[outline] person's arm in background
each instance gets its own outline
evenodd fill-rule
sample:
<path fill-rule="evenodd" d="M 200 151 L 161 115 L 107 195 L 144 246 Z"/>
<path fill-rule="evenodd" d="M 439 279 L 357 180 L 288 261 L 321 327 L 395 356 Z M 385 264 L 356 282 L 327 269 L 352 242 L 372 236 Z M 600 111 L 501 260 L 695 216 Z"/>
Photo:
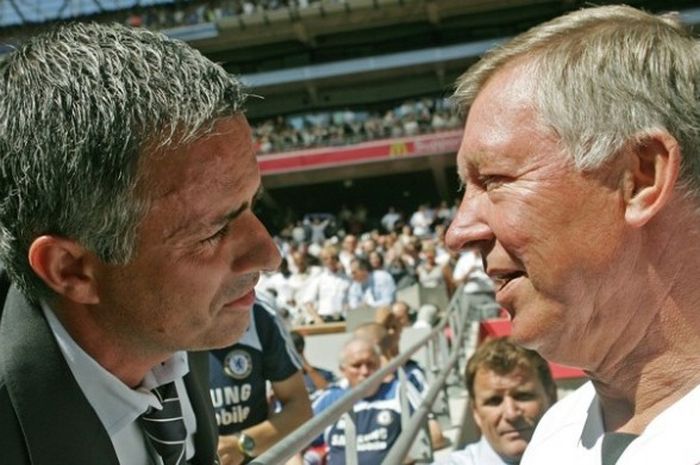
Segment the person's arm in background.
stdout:
<path fill-rule="evenodd" d="M 219 436 L 219 453 L 221 460 L 221 465 L 238 465 L 245 462 L 246 458 L 240 448 L 239 439 L 241 433 L 254 440 L 255 446 L 251 454 L 254 457 L 258 456 L 298 427 L 311 418 L 311 407 L 301 371 L 300 370 L 285 380 L 271 383 L 275 398 L 283 405 L 280 411 L 271 415 L 269 419 L 233 435 Z"/>

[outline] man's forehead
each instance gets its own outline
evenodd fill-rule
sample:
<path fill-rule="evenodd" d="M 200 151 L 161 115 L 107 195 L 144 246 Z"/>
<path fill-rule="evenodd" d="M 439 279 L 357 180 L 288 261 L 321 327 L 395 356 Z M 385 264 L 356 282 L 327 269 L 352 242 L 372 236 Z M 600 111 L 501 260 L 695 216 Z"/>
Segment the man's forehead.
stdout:
<path fill-rule="evenodd" d="M 480 381 L 484 384 L 488 384 L 492 386 L 506 384 L 515 384 L 519 385 L 534 382 L 537 378 L 536 374 L 533 368 L 521 366 L 517 366 L 509 371 L 494 369 L 487 367 L 481 367 L 477 370 L 476 377 L 476 382 Z"/>

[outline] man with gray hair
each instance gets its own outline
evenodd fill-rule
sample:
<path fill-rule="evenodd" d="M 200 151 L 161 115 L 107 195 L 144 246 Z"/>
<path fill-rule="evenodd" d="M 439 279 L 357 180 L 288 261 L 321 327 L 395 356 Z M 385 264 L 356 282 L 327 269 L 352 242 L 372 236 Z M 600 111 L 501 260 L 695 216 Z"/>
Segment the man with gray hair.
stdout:
<path fill-rule="evenodd" d="M 542 419 L 524 456 L 522 464 L 700 464 L 696 419 L 700 414 L 700 289 L 697 285 L 700 269 L 700 45 L 672 16 L 654 16 L 624 5 L 579 10 L 534 28 L 491 52 L 458 80 L 455 99 L 467 115 L 464 137 L 457 157 L 459 174 L 465 185 L 464 198 L 445 240 L 453 250 L 478 247 L 496 287 L 496 299 L 512 315 L 512 339 L 554 361 L 583 368 L 592 381 L 554 406 Z"/>
<path fill-rule="evenodd" d="M 208 395 L 205 352 L 188 353 L 226 346 L 237 340 L 247 328 L 259 273 L 279 266 L 278 250 L 251 208 L 261 186 L 249 125 L 242 113 L 245 95 L 237 81 L 186 44 L 155 33 L 115 25 L 71 24 L 32 38 L 0 62 L 0 257 L 13 284 L 6 297 L 0 323 L 0 431 L 4 464 L 217 464 L 217 431 Z"/>

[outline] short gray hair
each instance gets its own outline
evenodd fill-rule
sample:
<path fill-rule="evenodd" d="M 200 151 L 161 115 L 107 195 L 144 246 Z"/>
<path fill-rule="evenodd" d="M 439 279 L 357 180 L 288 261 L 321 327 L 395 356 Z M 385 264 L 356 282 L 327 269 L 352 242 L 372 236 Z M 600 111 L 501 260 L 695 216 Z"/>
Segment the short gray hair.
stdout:
<path fill-rule="evenodd" d="M 535 85 L 534 103 L 543 124 L 557 133 L 566 152 L 570 153 L 578 169 L 584 170 L 601 166 L 629 142 L 643 142 L 646 135 L 655 130 L 666 130 L 678 140 L 683 156 L 681 179 L 688 191 L 696 193 L 700 190 L 700 46 L 688 31 L 671 15 L 656 16 L 627 6 L 618 5 L 584 9 L 557 18 L 525 32 L 503 46 L 494 49 L 458 79 L 453 99 L 464 114 L 490 77 L 510 64 L 521 61 L 531 74 Z"/>
<path fill-rule="evenodd" d="M 38 235 L 51 234 L 76 240 L 108 263 L 127 263 L 133 253 L 138 224 L 148 208 L 149 200 L 136 195 L 139 167 L 151 152 L 190 143 L 211 131 L 217 120 L 241 113 L 246 96 L 239 82 L 188 45 L 160 34 L 119 25 L 83 24 L 66 25 L 32 38 L 0 62 L 0 261 L 4 262 L 13 280 L 30 299 L 52 294 L 30 268 L 27 256 L 30 245 Z"/>

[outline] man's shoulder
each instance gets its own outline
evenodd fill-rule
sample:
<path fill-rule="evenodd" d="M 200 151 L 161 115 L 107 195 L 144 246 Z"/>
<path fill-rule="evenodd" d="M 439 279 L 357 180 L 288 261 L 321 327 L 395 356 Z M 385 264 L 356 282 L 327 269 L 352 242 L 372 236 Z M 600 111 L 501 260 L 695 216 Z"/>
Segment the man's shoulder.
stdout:
<path fill-rule="evenodd" d="M 4 379 L 0 376 L 0 435 L 3 439 L 3 448 L 2 446 L 3 462 L 7 459 L 7 463 L 16 464 L 29 463 L 27 448 L 21 429 L 19 422 L 16 415 Z"/>
<path fill-rule="evenodd" d="M 467 445 L 462 449 L 451 452 L 443 458 L 435 462 L 435 465 L 488 465 L 479 462 L 480 456 L 479 452 L 480 442 L 476 442 Z"/>
<path fill-rule="evenodd" d="M 327 408 L 345 394 L 349 389 L 339 382 L 330 385 L 326 388 L 322 390 L 312 405 L 314 412 L 318 413 Z"/>
<path fill-rule="evenodd" d="M 545 432 L 554 431 L 559 431 L 563 427 L 569 424 L 579 424 L 585 421 L 587 414 L 596 395 L 595 390 L 591 382 L 587 382 L 573 392 L 554 404 L 545 414 L 537 427 L 536 435 L 543 436 Z"/>
<path fill-rule="evenodd" d="M 589 381 L 575 391 L 553 405 L 545 414 L 538 424 L 531 441 L 526 449 L 521 465 L 542 465 L 558 463 L 559 459 L 563 456 L 573 457 L 582 440 L 584 435 L 595 444 L 595 436 L 602 434 L 602 426 L 597 426 L 598 420 L 589 417 L 592 412 L 594 416 L 598 416 L 594 403 L 596 396 L 595 389 Z M 595 449 L 591 445 L 585 455 L 596 456 Z"/>

